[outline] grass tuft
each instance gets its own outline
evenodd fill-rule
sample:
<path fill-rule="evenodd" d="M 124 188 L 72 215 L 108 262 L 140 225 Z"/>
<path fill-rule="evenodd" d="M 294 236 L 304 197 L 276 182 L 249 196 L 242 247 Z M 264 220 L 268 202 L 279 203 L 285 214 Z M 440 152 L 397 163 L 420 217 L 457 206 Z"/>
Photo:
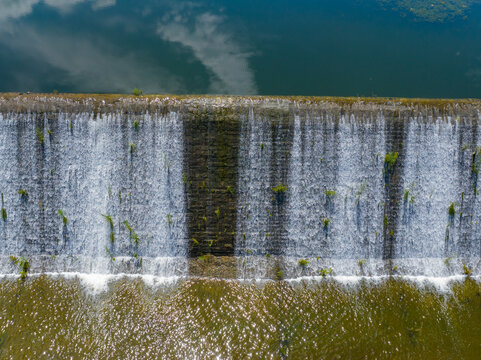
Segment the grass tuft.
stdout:
<path fill-rule="evenodd" d="M 271 189 L 275 193 L 285 193 L 287 190 L 287 186 L 283 184 L 280 184 Z"/>
<path fill-rule="evenodd" d="M 64 226 L 66 226 L 68 222 L 68 220 L 63 211 L 64 210 L 59 209 L 57 212 L 58 214 L 62 219 Z"/>

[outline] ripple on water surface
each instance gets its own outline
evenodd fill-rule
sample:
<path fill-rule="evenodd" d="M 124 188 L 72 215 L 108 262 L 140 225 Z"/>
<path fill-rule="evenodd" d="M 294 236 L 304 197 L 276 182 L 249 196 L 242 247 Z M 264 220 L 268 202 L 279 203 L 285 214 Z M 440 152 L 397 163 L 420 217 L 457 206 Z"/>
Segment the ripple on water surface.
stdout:
<path fill-rule="evenodd" d="M 420 287 L 413 282 L 400 279 L 386 278 L 375 282 L 364 280 L 351 287 L 332 279 L 315 282 L 278 282 L 270 281 L 259 284 L 235 281 L 198 279 L 182 280 L 155 287 L 138 277 L 117 277 L 108 282 L 106 291 L 94 293 L 77 277 L 43 276 L 32 276 L 22 283 L 11 277 L 0 279 L 0 355 L 6 359 L 53 359 L 121 359 L 170 358 L 174 359 L 245 358 L 348 358 L 352 357 L 385 358 L 401 357 L 418 358 L 475 358 L 481 351 L 481 283 L 470 278 L 450 283 L 450 292 L 439 292 L 433 287 Z"/>

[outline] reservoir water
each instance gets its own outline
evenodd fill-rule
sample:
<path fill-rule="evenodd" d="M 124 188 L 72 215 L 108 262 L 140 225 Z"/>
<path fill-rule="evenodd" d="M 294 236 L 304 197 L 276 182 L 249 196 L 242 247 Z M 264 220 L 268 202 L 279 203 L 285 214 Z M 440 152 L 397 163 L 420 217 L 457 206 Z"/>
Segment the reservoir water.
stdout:
<path fill-rule="evenodd" d="M 0 6 L 0 91 L 130 93 L 134 87 L 148 93 L 191 94 L 302 95 L 472 98 L 481 96 L 481 6 L 477 0 L 444 1 L 438 0 L 361 0 L 243 1 L 170 1 L 96 0 L 2 0 Z"/>

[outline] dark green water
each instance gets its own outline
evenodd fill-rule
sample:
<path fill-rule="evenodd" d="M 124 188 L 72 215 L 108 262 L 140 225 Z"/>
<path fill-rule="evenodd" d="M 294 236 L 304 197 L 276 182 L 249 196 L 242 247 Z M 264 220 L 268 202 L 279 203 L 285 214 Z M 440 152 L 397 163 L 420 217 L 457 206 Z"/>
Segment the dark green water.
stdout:
<path fill-rule="evenodd" d="M 234 94 L 376 96 L 431 97 L 481 97 L 481 7 L 476 0 L 449 1 L 399 0 L 359 0 L 250 1 L 188 1 L 78 0 L 9 0 L 0 2 L 0 91 L 119 92 L 130 93 L 135 86 L 147 93 L 225 93 Z"/>

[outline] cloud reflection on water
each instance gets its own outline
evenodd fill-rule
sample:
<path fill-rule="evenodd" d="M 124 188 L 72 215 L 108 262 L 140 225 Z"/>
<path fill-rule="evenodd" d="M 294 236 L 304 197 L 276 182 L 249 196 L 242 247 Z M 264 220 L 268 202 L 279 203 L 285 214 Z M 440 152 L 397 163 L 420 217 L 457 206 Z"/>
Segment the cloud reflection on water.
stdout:
<path fill-rule="evenodd" d="M 116 5 L 116 0 L 0 0 L 0 44 L 25 57 L 33 59 L 33 63 L 44 62 L 63 75 L 56 82 L 81 91 L 113 91 L 130 92 L 134 86 L 140 87 L 146 92 L 168 92 L 173 93 L 199 91 L 211 93 L 257 94 L 253 72 L 249 66 L 248 60 L 251 54 L 243 50 L 234 37 L 234 32 L 229 30 L 226 17 L 213 12 L 208 8 L 188 2 L 152 2 L 144 4 L 151 11 L 141 12 L 143 19 L 138 19 L 138 8 L 132 9 L 137 15 L 132 19 L 117 11 L 103 14 L 101 18 L 103 29 L 120 26 L 125 32 L 134 33 L 140 39 L 148 33 L 157 34 L 159 41 L 153 44 L 160 51 L 152 51 L 147 48 L 127 47 L 123 44 L 110 43 L 107 33 L 96 32 L 92 38 L 89 29 L 80 32 L 70 28 L 69 23 L 45 23 L 39 26 L 35 20 L 36 7 L 47 6 L 62 14 L 65 21 L 74 16 L 78 6 L 89 7 L 91 12 Z M 204 72 L 203 85 L 193 85 L 191 77 L 182 70 L 195 62 L 199 63 L 196 75 L 202 76 L 199 71 Z M 33 90 L 42 88 L 42 80 L 35 71 L 28 83 L 29 87 L 36 82 Z M 25 84 L 25 73 L 21 71 L 13 74 L 19 84 Z M 163 52 L 164 47 L 176 48 L 181 51 Z M 163 58 L 158 54 L 166 54 Z"/>
<path fill-rule="evenodd" d="M 44 62 L 63 72 L 65 76 L 59 81 L 67 87 L 73 84 L 77 88 L 87 92 L 130 92 L 134 86 L 142 87 L 145 92 L 181 92 L 185 90 L 177 77 L 164 68 L 155 64 L 146 63 L 138 59 L 133 52 L 120 52 L 110 45 L 100 41 L 94 42 L 87 38 L 83 38 L 71 35 L 55 34 L 47 32 L 42 32 L 26 27 L 22 27 L 21 31 L 17 31 L 13 37 L 3 37 L 3 43 L 17 52 L 27 54 L 34 59 L 40 59 Z M 37 78 L 38 84 L 31 83 L 34 87 L 41 88 L 43 79 Z M 24 76 L 20 72 L 18 76 Z"/>
<path fill-rule="evenodd" d="M 0 0 L 0 20 L 11 19 L 16 19 L 31 14 L 35 5 L 42 3 L 55 8 L 60 11 L 68 11 L 76 4 L 84 2 L 90 2 L 93 9 L 95 10 L 106 7 L 115 5 L 117 0 Z"/>
<path fill-rule="evenodd" d="M 158 25 L 157 32 L 164 40 L 180 44 L 192 50 L 196 58 L 212 73 L 210 90 L 215 93 L 250 94 L 257 94 L 253 73 L 248 64 L 249 53 L 244 52 L 225 28 L 225 22 L 223 17 L 209 12 L 194 15 L 190 18 L 176 12 L 172 12 L 164 17 Z"/>

